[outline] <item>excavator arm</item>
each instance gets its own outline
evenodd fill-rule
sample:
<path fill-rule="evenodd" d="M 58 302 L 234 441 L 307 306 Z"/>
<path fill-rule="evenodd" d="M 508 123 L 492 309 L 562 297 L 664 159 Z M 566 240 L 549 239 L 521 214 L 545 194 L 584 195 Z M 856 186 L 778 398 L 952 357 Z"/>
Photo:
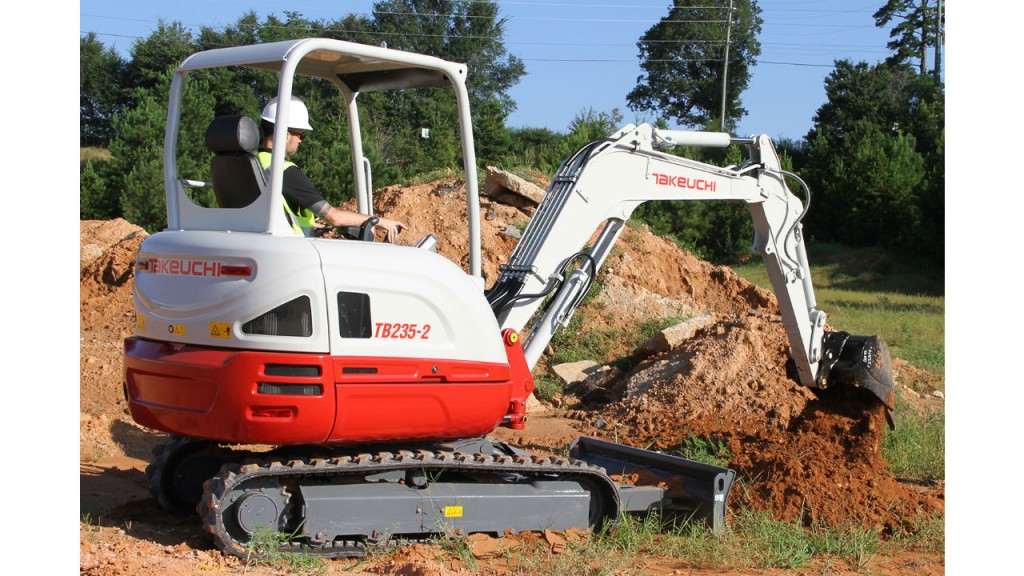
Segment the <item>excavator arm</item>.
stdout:
<path fill-rule="evenodd" d="M 881 338 L 825 332 L 826 314 L 817 309 L 801 224 L 808 207 L 786 186 L 785 175 L 792 176 L 806 188 L 799 178 L 782 170 L 777 152 L 767 135 L 736 139 L 725 133 L 662 131 L 645 124 L 625 126 L 610 137 L 587 144 L 562 164 L 502 272 L 486 295 L 503 329 L 512 328 L 524 334 L 526 360 L 532 369 L 555 332 L 568 324 L 635 208 L 650 200 L 717 200 L 746 202 L 755 228 L 753 249 L 762 255 L 777 299 L 790 344 L 792 374 L 802 385 L 823 389 L 835 382 L 868 389 L 891 409 L 892 385 L 889 352 Z M 748 159 L 738 166 L 720 167 L 668 154 L 660 150 L 680 145 L 725 147 L 733 143 L 747 147 Z M 599 226 L 601 230 L 592 247 L 584 248 Z"/>

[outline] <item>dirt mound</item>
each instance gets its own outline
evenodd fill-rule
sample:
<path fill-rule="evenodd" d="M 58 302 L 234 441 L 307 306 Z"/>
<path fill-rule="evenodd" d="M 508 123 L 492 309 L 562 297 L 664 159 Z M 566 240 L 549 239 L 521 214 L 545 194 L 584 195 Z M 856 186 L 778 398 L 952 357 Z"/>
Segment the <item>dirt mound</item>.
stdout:
<path fill-rule="evenodd" d="M 576 313 L 586 318 L 581 331 L 632 326 L 638 318 L 711 313 L 715 322 L 675 348 L 645 359 L 620 377 L 623 395 L 610 403 L 557 414 L 559 439 L 573 429 L 638 446 L 673 449 L 693 435 L 722 439 L 745 489 L 734 490 L 729 505 L 767 511 L 778 519 L 843 524 L 851 519 L 886 530 L 910 521 L 916 512 L 943 510 L 943 491 L 921 492 L 890 477 L 879 449 L 886 428 L 884 414 L 851 400 L 821 398 L 786 378 L 787 340 L 774 295 L 743 280 L 729 269 L 706 263 L 642 228 L 629 227 L 606 262 L 603 284 L 608 290 Z M 132 333 L 131 278 L 135 254 L 147 233 L 124 220 L 81 222 L 81 457 L 83 464 L 118 454 L 142 460 L 162 437 L 135 425 L 125 410 L 121 380 L 122 340 Z M 436 235 L 438 252 L 468 269 L 464 184 L 453 178 L 415 186 L 384 188 L 375 194 L 375 212 L 408 224 L 399 241 L 410 245 L 428 233 Z M 530 209 L 513 207 L 483 198 L 481 204 L 483 267 L 489 285 L 498 276 L 499 266 L 507 259 L 530 215 Z M 420 574 L 414 558 L 395 557 L 393 571 Z M 518 442 L 531 446 L 530 425 L 515 434 Z"/>

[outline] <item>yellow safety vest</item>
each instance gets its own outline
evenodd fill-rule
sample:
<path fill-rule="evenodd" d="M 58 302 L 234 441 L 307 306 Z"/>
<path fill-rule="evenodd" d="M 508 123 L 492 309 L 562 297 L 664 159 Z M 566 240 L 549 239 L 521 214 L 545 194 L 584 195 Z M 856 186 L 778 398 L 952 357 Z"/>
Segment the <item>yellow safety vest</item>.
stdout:
<path fill-rule="evenodd" d="M 312 230 L 315 226 L 315 214 L 307 208 L 300 208 L 297 214 L 292 210 L 286 198 L 283 204 L 290 223 L 294 231 L 301 235 L 307 235 L 305 230 Z M 259 151 L 257 157 L 263 169 L 267 171 L 271 162 L 271 152 L 267 151 Z M 298 165 L 294 163 L 286 160 L 284 164 L 284 169 Z"/>

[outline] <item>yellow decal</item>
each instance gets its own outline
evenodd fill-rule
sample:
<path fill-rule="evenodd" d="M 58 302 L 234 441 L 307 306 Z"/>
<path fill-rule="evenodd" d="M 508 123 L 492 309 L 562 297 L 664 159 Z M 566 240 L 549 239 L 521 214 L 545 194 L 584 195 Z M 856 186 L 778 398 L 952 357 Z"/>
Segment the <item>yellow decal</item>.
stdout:
<path fill-rule="evenodd" d="M 210 325 L 209 333 L 211 337 L 229 339 L 231 338 L 231 324 L 222 322 L 210 322 L 209 327 Z"/>
<path fill-rule="evenodd" d="M 449 518 L 461 518 L 463 515 L 463 506 L 444 506 L 444 517 Z"/>
<path fill-rule="evenodd" d="M 185 325 L 179 324 L 172 324 L 167 327 L 168 333 L 178 336 L 185 336 L 186 332 Z"/>
<path fill-rule="evenodd" d="M 145 331 L 145 317 L 139 314 L 136 318 L 136 322 L 137 330 L 141 332 L 141 331 Z"/>

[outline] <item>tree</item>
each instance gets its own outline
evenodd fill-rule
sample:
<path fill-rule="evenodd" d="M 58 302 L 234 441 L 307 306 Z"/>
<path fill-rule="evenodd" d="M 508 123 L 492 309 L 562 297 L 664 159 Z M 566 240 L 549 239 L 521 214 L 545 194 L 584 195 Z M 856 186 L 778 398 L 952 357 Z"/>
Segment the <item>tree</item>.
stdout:
<path fill-rule="evenodd" d="M 85 162 L 80 174 L 80 220 L 107 220 L 115 218 L 121 215 L 121 210 L 118 195 L 108 190 L 106 174 L 110 172 L 109 166 L 110 162 L 103 160 L 93 160 Z"/>
<path fill-rule="evenodd" d="M 827 200 L 819 204 L 824 208 L 814 219 L 819 225 L 810 229 L 819 237 L 864 246 L 881 246 L 909 248 L 912 235 L 920 225 L 920 211 L 916 199 L 925 174 L 924 158 L 915 151 L 914 136 L 889 132 L 867 119 L 854 122 L 846 138 L 836 146 L 829 146 L 824 139 L 817 140 L 810 151 L 824 164 L 817 168 L 827 172 L 829 180 L 822 194 Z M 826 148 L 823 155 L 818 147 Z"/>
<path fill-rule="evenodd" d="M 896 53 L 888 59 L 888 63 L 900 63 L 915 60 L 919 61 L 919 71 L 923 76 L 927 70 L 927 52 L 930 47 L 935 49 L 935 58 L 933 72 L 935 79 L 939 79 L 940 53 L 944 29 L 945 13 L 940 14 L 940 0 L 889 0 L 873 16 L 878 27 L 883 27 L 894 21 L 899 21 L 890 32 L 891 41 L 886 45 Z"/>
<path fill-rule="evenodd" d="M 169 24 L 159 19 L 157 29 L 146 38 L 135 42 L 130 51 L 131 58 L 125 70 L 131 79 L 133 88 L 151 89 L 160 85 L 167 71 L 175 69 L 184 59 L 195 51 L 191 34 L 179 21 Z"/>
<path fill-rule="evenodd" d="M 525 66 L 520 59 L 507 53 L 503 40 L 505 19 L 499 19 L 497 5 L 489 1 L 417 0 L 385 0 L 374 4 L 374 34 L 390 48 L 412 51 L 466 64 L 472 79 L 468 84 L 471 108 L 474 112 L 474 134 L 480 161 L 493 160 L 508 153 L 511 142 L 505 123 L 508 115 L 515 109 L 515 103 L 507 93 L 525 73 Z M 373 109 L 370 116 L 382 132 L 395 139 L 392 158 L 413 172 L 455 166 L 460 150 L 450 155 L 451 140 L 456 134 L 458 120 L 451 94 L 425 90 L 414 93 L 401 93 L 367 99 Z M 432 143 L 419 138 L 420 128 L 430 128 Z"/>
<path fill-rule="evenodd" d="M 907 250 L 932 263 L 942 264 L 942 240 L 944 233 L 944 100 L 942 88 L 928 75 L 917 74 L 911 64 L 868 64 L 837 61 L 825 84 L 827 100 L 816 113 L 814 130 L 807 135 L 808 146 L 804 176 L 815 195 L 814 214 L 804 222 L 808 232 L 817 238 L 855 244 L 893 247 Z"/>
<path fill-rule="evenodd" d="M 763 21 L 760 17 L 761 10 L 755 0 L 710 0 L 695 6 L 681 0 L 674 0 L 668 14 L 643 34 L 638 44 L 642 73 L 627 97 L 630 109 L 637 111 L 649 111 L 691 127 L 729 130 L 747 113 L 740 97 L 749 84 L 750 70 L 760 52 L 760 44 L 757 38 Z M 723 106 L 723 74 L 725 74 L 725 127 L 720 126 Z M 726 54 L 729 62 L 726 71 Z"/>
<path fill-rule="evenodd" d="M 80 146 L 106 146 L 111 138 L 111 122 L 120 113 L 123 103 L 121 94 L 123 73 L 125 62 L 113 48 L 105 48 L 93 32 L 80 39 Z"/>
<path fill-rule="evenodd" d="M 167 96 L 172 72 L 169 68 L 153 89 L 138 89 L 132 100 L 137 102 L 115 125 L 117 135 L 110 145 L 117 176 L 108 181 L 108 186 L 116 186 L 124 218 L 142 227 L 151 233 L 161 230 L 167 225 L 163 160 L 165 127 L 167 112 Z M 177 171 L 183 178 L 208 182 L 210 171 L 210 154 L 205 145 L 205 133 L 213 118 L 214 101 L 207 83 L 200 78 L 191 78 L 185 88 L 177 145 Z M 191 197 L 196 203 L 205 206 L 213 206 L 212 193 L 200 189 Z"/>

